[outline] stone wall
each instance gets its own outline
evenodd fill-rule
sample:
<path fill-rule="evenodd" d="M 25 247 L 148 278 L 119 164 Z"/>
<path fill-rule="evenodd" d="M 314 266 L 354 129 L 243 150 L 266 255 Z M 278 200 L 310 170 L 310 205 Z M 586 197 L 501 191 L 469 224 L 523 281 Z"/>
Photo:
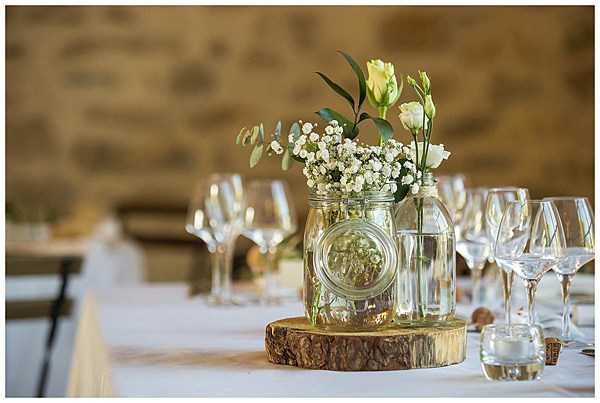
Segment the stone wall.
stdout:
<path fill-rule="evenodd" d="M 21 203 L 42 201 L 63 213 L 82 202 L 106 208 L 125 200 L 173 201 L 185 203 L 195 180 L 208 171 L 238 171 L 249 177 L 281 176 L 292 183 L 299 212 L 306 213 L 306 191 L 300 170 L 282 174 L 278 161 L 263 161 L 255 170 L 248 169 L 248 151 L 232 145 L 239 128 L 262 120 L 270 128 L 278 120 L 313 119 L 312 111 L 327 106 L 342 110 L 346 107 L 312 72 L 322 70 L 348 88 L 354 85 L 354 75 L 335 49 L 343 49 L 362 62 L 377 56 L 395 63 L 398 72 L 415 74 L 418 68 L 429 71 L 438 112 L 434 141 L 444 143 L 453 154 L 440 173 L 464 172 L 473 185 L 528 185 L 533 196 L 578 194 L 593 198 L 594 136 L 594 9 L 590 7 L 50 7 L 6 7 L 6 106 L 7 198 Z M 409 140 L 392 114 L 398 139 Z M 412 98 L 409 90 L 404 91 L 402 101 Z M 375 140 L 374 132 L 365 139 Z"/>

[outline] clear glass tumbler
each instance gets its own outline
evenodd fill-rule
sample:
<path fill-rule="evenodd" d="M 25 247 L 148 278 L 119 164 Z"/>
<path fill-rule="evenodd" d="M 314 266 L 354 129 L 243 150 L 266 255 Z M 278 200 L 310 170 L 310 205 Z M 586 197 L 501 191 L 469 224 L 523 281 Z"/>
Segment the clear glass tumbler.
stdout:
<path fill-rule="evenodd" d="M 541 378 L 545 364 L 545 346 L 542 328 L 538 325 L 516 324 L 511 325 L 499 324 L 492 324 L 484 327 L 481 333 L 480 356 L 482 370 L 488 380 L 517 381 L 537 380 Z"/>

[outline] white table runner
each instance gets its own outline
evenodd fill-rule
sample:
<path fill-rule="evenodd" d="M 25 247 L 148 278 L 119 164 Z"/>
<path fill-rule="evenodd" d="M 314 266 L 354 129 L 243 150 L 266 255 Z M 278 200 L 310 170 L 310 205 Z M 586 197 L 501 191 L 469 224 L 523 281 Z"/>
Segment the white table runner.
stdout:
<path fill-rule="evenodd" d="M 572 351 L 563 351 L 558 366 L 546 367 L 542 380 L 527 382 L 492 382 L 485 379 L 480 369 L 478 334 L 469 333 L 467 360 L 461 364 L 443 368 L 381 372 L 336 372 L 301 369 L 270 364 L 264 352 L 264 329 L 268 322 L 285 317 L 302 315 L 301 303 L 291 303 L 277 307 L 252 306 L 229 308 L 208 307 L 201 298 L 188 299 L 184 285 L 170 286 L 150 286 L 99 291 L 87 298 L 80 323 L 69 388 L 69 396 L 96 396 L 105 395 L 147 397 L 194 397 L 198 396 L 213 397 L 269 396 L 292 397 L 411 397 L 415 396 L 444 397 L 501 397 L 594 396 L 594 359 Z M 459 307 L 459 314 L 466 314 L 466 307 Z"/>

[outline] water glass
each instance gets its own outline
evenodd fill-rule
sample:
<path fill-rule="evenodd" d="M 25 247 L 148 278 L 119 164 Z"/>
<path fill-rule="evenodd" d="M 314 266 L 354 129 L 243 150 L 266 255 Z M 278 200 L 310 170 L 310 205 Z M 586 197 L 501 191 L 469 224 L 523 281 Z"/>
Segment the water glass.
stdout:
<path fill-rule="evenodd" d="M 552 268 L 560 281 L 563 300 L 563 307 L 561 333 L 561 340 L 569 347 L 575 348 L 585 345 L 574 340 L 574 326 L 570 317 L 571 311 L 569 297 L 572 278 L 581 267 L 593 260 L 595 255 L 594 248 L 594 215 L 588 199 L 583 197 L 553 197 L 544 199 L 553 203 L 560 217 L 565 237 L 565 249 L 564 258 Z"/>
<path fill-rule="evenodd" d="M 523 202 L 529 200 L 529 194 L 528 189 L 517 187 L 500 187 L 498 188 L 492 188 L 488 190 L 486 201 L 486 210 L 485 214 L 486 224 L 486 228 L 488 232 L 488 241 L 490 244 L 490 253 L 488 260 L 490 263 L 495 262 L 493 256 L 495 245 L 494 245 L 502 217 L 508 203 L 515 201 L 519 201 Z M 505 319 L 506 323 L 510 325 L 511 321 L 511 298 L 514 275 L 510 267 L 504 265 L 500 262 L 496 262 L 498 266 L 502 269 L 500 272 L 504 294 L 504 301 Z"/>
<path fill-rule="evenodd" d="M 457 242 L 456 250 L 463 257 L 471 273 L 472 285 L 472 293 L 471 304 L 475 306 L 483 306 L 484 300 L 481 285 L 482 273 L 490 253 L 490 247 L 487 236 L 487 227 L 485 217 L 485 206 L 487 194 L 487 189 L 483 188 L 467 189 L 467 200 L 461 217 L 456 226 Z"/>
<path fill-rule="evenodd" d="M 517 381 L 537 380 L 541 378 L 545 364 L 545 346 L 542 328 L 538 325 L 516 324 L 512 325 L 498 324 L 486 325 L 482 330 L 480 338 L 480 357 L 482 370 L 488 380 Z"/>
<path fill-rule="evenodd" d="M 553 203 L 548 201 L 530 200 L 525 202 L 516 201 L 508 204 L 503 215 L 496 239 L 494 254 L 496 260 L 502 265 L 510 268 L 516 275 L 522 279 L 527 288 L 529 325 L 533 325 L 535 321 L 535 312 L 534 305 L 537 286 L 543 275 L 564 258 L 565 247 L 564 234 L 560 217 Z"/>

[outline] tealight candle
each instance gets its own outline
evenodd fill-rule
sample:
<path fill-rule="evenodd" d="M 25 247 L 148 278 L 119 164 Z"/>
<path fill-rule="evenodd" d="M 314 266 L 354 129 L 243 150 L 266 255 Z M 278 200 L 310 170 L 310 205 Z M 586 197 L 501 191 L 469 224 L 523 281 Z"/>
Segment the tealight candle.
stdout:
<path fill-rule="evenodd" d="M 497 359 L 515 361 L 526 360 L 530 358 L 534 351 L 532 341 L 527 338 L 506 336 L 507 337 L 502 337 L 494 341 L 494 349 Z"/>

